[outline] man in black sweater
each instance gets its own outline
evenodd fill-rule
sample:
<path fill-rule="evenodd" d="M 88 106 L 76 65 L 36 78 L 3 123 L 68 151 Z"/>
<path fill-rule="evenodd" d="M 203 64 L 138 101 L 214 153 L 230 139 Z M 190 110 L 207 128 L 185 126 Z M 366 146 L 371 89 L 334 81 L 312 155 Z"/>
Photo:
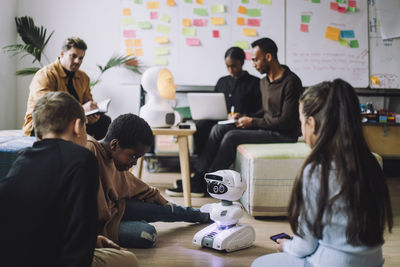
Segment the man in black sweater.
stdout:
<path fill-rule="evenodd" d="M 60 92 L 48 93 L 38 101 L 33 111 L 33 122 L 36 136 L 40 141 L 34 143 L 33 147 L 24 150 L 17 159 L 4 179 L 0 181 L 0 249 L 0 266 L 97 266 L 97 256 L 103 257 L 103 263 L 110 264 L 117 257 L 131 260 L 133 264 L 124 266 L 136 266 L 136 259 L 134 255 L 128 252 L 115 252 L 112 260 L 105 250 L 100 250 L 95 253 L 95 247 L 119 248 L 117 245 L 104 237 L 97 237 L 97 196 L 99 185 L 97 160 L 93 154 L 85 148 L 87 137 L 83 108 L 75 99 L 66 93 Z"/>

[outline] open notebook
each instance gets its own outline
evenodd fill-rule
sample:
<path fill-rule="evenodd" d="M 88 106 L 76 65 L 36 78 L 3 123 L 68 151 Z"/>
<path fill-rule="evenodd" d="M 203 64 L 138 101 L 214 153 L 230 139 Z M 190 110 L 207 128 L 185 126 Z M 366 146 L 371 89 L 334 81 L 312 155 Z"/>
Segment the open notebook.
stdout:
<path fill-rule="evenodd" d="M 108 108 L 111 101 L 111 98 L 109 98 L 102 101 L 97 104 L 98 108 L 98 109 L 91 110 L 87 112 L 85 112 L 85 115 L 88 116 L 94 114 L 103 114 L 107 112 L 108 112 Z"/>

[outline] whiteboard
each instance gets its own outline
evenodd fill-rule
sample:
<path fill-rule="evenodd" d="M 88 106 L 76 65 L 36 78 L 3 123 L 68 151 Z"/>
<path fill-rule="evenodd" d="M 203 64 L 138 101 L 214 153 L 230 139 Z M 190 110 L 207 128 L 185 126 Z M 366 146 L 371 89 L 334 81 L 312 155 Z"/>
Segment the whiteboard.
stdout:
<path fill-rule="evenodd" d="M 379 19 L 377 9 L 374 0 L 370 0 L 369 3 L 369 35 L 370 57 L 370 77 L 377 77 L 379 82 L 375 83 L 370 80 L 370 87 L 375 88 L 396 88 L 400 89 L 400 38 L 382 40 Z"/>
<path fill-rule="evenodd" d="M 122 27 L 121 34 L 121 50 L 125 53 L 130 48 L 130 52 L 140 50 L 143 54 L 138 56 L 141 63 L 147 68 L 161 63 L 154 60 L 161 58 L 167 62 L 161 62 L 172 71 L 177 85 L 185 85 L 214 86 L 219 78 L 228 74 L 224 60 L 225 51 L 238 41 L 248 43 L 248 48 L 244 51 L 249 54 L 252 42 L 262 37 L 269 37 L 277 43 L 278 49 L 278 57 L 281 63 L 285 63 L 285 1 L 281 0 L 268 1 L 252 0 L 247 1 L 217 0 L 192 1 L 180 0 L 171 1 L 176 5 L 168 6 L 168 0 L 152 1 L 121 0 Z M 182 32 L 182 28 L 189 28 L 182 25 L 182 19 L 191 19 L 191 28 L 195 28 L 195 36 L 185 36 Z M 261 14 L 255 17 L 244 14 L 238 12 L 239 5 L 248 9 L 259 9 Z M 256 19 L 260 21 L 260 26 L 237 25 L 237 17 L 244 18 L 247 25 L 249 19 Z M 244 69 L 257 76 L 261 76 L 253 67 L 249 56 L 245 62 Z M 224 17 L 225 25 L 212 25 L 210 19 L 214 17 Z M 258 36 L 245 36 L 242 32 L 243 28 L 256 29 Z M 154 37 L 167 36 L 169 41 L 166 45 L 155 43 Z M 189 46 L 186 42 L 186 38 L 195 38 L 200 40 L 200 46 Z M 211 13 L 214 5 L 223 5 L 225 11 L 221 13 Z M 207 9 L 207 16 L 200 16 L 194 13 L 195 8 Z M 169 52 L 165 55 L 154 55 L 159 47 L 165 47 Z M 193 26 L 194 19 L 202 19 L 206 21 L 205 26 Z M 126 47 L 126 40 L 140 40 L 140 47 L 137 41 L 134 47 Z M 139 27 L 140 22 L 150 22 L 152 28 L 144 29 Z M 158 26 L 170 28 L 169 33 L 162 33 L 158 31 Z M 158 8 L 148 9 L 148 2 L 158 2 Z M 125 36 L 126 31 L 134 32 L 134 37 Z M 218 31 L 219 37 L 213 37 L 213 31 Z M 169 17 L 170 21 L 163 20 L 164 15 Z M 129 10 L 130 14 L 123 13 Z M 130 19 L 131 23 L 126 22 Z M 153 19 L 150 18 L 153 13 Z"/>
<path fill-rule="evenodd" d="M 320 4 L 310 0 L 306 1 L 302 1 L 287 1 L 287 11 L 286 15 L 287 21 L 286 33 L 287 37 L 286 47 L 287 51 L 287 64 L 301 79 L 304 86 L 309 86 L 320 82 L 324 80 L 331 80 L 337 78 L 341 78 L 347 81 L 355 87 L 367 87 L 369 84 L 368 31 L 367 1 L 356 1 L 356 12 L 351 12 L 341 13 L 336 10 L 331 10 L 331 4 L 337 1 L 320 0 Z M 325 37 L 327 27 L 331 27 L 345 31 L 353 31 L 355 38 L 344 38 L 345 42 L 335 41 Z M 342 45 L 346 42 L 351 40 L 358 40 L 358 48 L 352 48 L 348 45 Z M 302 16 L 309 15 L 309 22 L 302 22 Z M 307 24 L 308 31 L 300 29 L 302 24 Z M 346 6 L 351 1 L 344 1 L 346 3 L 338 6 Z"/>

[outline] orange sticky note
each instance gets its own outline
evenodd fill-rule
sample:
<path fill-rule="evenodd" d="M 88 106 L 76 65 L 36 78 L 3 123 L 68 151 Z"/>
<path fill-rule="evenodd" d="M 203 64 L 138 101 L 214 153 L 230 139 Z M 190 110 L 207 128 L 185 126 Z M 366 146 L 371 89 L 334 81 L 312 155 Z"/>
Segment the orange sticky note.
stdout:
<path fill-rule="evenodd" d="M 133 48 L 129 47 L 130 48 L 126 48 L 126 56 L 132 56 L 134 53 Z"/>
<path fill-rule="evenodd" d="M 203 5 L 204 1 L 202 0 L 196 0 L 196 3 L 200 5 Z"/>
<path fill-rule="evenodd" d="M 130 16 L 131 14 L 130 8 L 123 8 L 123 16 Z"/>
<path fill-rule="evenodd" d="M 156 43 L 163 44 L 167 44 L 169 42 L 168 37 L 164 36 L 157 36 L 159 37 L 155 37 L 154 40 Z"/>
<path fill-rule="evenodd" d="M 211 24 L 216 25 L 224 25 L 225 23 L 225 19 L 222 17 L 212 17 L 211 20 Z"/>
<path fill-rule="evenodd" d="M 245 18 L 241 17 L 238 17 L 237 20 L 237 25 L 245 25 Z"/>
<path fill-rule="evenodd" d="M 134 42 L 134 46 L 142 46 L 142 40 L 140 39 L 135 39 Z"/>
<path fill-rule="evenodd" d="M 243 6 L 239 6 L 237 12 L 242 14 L 246 14 L 247 10 L 247 8 Z"/>
<path fill-rule="evenodd" d="M 191 26 L 191 20 L 189 19 L 182 19 L 182 24 L 184 27 L 188 27 Z"/>
<path fill-rule="evenodd" d="M 142 48 L 139 48 L 135 49 L 135 53 L 134 51 L 135 56 L 143 56 L 143 49 Z"/>
<path fill-rule="evenodd" d="M 326 29 L 325 37 L 328 39 L 335 40 L 333 41 L 338 41 L 340 36 L 340 29 L 338 28 L 328 26 Z"/>
<path fill-rule="evenodd" d="M 257 36 L 257 30 L 252 28 L 243 28 L 242 30 L 242 34 L 245 36 L 253 36 L 251 37 Z"/>
<path fill-rule="evenodd" d="M 147 2 L 146 5 L 147 9 L 158 9 L 159 7 L 159 2 L 157 1 L 153 1 L 155 2 Z"/>
<path fill-rule="evenodd" d="M 175 0 L 167 0 L 167 5 L 170 6 L 175 6 Z"/>
<path fill-rule="evenodd" d="M 379 85 L 380 84 L 379 77 L 375 76 L 372 76 L 370 77 L 372 84 L 377 85 Z"/>
<path fill-rule="evenodd" d="M 126 39 L 125 41 L 125 45 L 126 47 L 130 47 L 134 46 L 134 42 L 133 39 Z"/>

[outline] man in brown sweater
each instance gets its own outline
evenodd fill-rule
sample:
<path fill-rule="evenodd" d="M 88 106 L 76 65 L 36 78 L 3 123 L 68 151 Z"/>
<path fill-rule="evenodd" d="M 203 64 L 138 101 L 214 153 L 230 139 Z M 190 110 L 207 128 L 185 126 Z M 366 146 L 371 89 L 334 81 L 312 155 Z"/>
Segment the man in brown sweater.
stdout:
<path fill-rule="evenodd" d="M 150 148 L 154 139 L 150 126 L 141 118 L 133 114 L 125 114 L 118 117 L 111 123 L 105 138 L 99 142 L 89 136 L 87 147 L 97 158 L 99 166 L 99 178 L 100 182 L 98 198 L 99 233 L 126 247 L 153 247 L 157 238 L 157 233 L 154 227 L 148 223 L 157 221 L 172 222 L 178 221 L 210 223 L 209 214 L 200 212 L 200 210 L 187 207 L 183 207 L 170 203 L 160 194 L 159 190 L 148 185 L 128 171 Z"/>

